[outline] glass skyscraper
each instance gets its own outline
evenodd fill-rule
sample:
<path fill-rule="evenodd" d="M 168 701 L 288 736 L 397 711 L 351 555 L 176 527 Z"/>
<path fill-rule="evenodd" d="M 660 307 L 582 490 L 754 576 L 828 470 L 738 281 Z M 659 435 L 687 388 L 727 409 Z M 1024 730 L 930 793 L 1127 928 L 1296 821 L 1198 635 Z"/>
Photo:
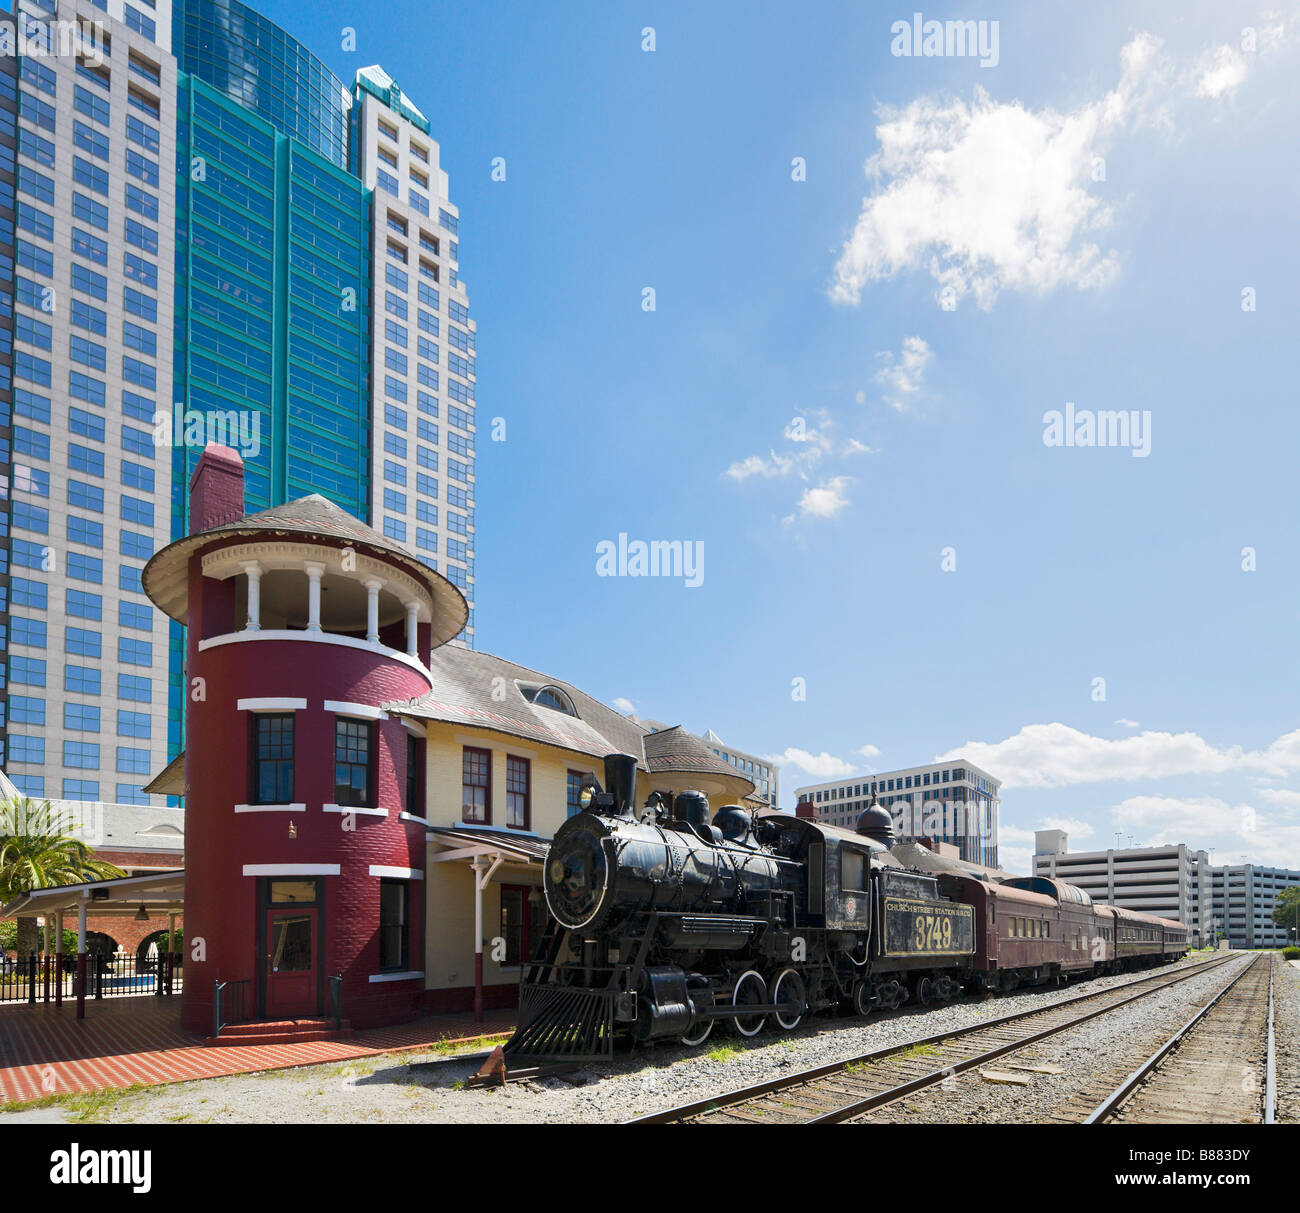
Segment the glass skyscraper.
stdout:
<path fill-rule="evenodd" d="M 143 785 L 181 749 L 183 636 L 153 613 L 140 595 L 139 570 L 153 552 L 188 528 L 185 487 L 206 441 L 224 441 L 244 454 L 250 510 L 318 492 L 403 544 L 474 597 L 476 332 L 459 272 L 459 219 L 427 120 L 380 67 L 363 69 L 350 89 L 289 34 L 234 0 L 20 0 L 32 26 L 80 28 L 71 48 L 22 58 L 8 88 L 0 75 L 0 421 L 8 470 L 9 562 L 0 575 L 6 772 L 28 794 L 68 800 L 147 801 Z M 473 644 L 473 612 L 460 642 Z"/>
<path fill-rule="evenodd" d="M 348 124 L 349 90 L 318 58 L 278 26 L 236 0 L 179 0 L 174 9 L 173 35 L 174 51 L 182 70 L 205 81 L 218 92 L 340 168 L 348 166 Z"/>

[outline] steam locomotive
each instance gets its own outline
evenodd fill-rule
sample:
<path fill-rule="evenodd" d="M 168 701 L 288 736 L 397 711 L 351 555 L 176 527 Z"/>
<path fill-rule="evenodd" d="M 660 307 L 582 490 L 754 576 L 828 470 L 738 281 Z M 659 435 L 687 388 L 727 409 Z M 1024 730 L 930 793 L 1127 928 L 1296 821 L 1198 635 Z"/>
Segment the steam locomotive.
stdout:
<path fill-rule="evenodd" d="M 1178 923 L 1091 902 L 1087 893 L 1058 881 L 1033 876 L 993 885 L 966 875 L 908 870 L 892 854 L 892 818 L 875 803 L 862 814 L 855 831 L 784 813 L 724 806 L 711 818 L 702 792 L 679 792 L 669 812 L 656 793 L 640 811 L 633 806 L 637 759 L 613 754 L 604 761 L 604 786 L 591 774 L 582 790 L 582 810 L 557 830 L 546 859 L 543 889 L 552 920 L 521 980 L 519 1026 L 503 1051 L 510 1059 L 551 1060 L 611 1054 L 616 1037 L 702 1045 L 720 1020 L 746 1038 L 768 1025 L 791 1031 L 809 1014 L 844 1008 L 855 1014 L 951 1000 L 966 992 L 990 993 L 1176 959 L 1187 952 L 1187 931 Z"/>

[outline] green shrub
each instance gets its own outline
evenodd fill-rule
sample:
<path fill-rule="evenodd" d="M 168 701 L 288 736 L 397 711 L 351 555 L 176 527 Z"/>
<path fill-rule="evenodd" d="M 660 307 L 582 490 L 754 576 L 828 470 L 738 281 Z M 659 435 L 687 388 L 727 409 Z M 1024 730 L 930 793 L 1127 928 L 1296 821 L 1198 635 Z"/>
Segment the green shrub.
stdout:
<path fill-rule="evenodd" d="M 1294 946 L 1283 947 L 1282 953 L 1285 960 L 1300 960 L 1300 947 Z"/>

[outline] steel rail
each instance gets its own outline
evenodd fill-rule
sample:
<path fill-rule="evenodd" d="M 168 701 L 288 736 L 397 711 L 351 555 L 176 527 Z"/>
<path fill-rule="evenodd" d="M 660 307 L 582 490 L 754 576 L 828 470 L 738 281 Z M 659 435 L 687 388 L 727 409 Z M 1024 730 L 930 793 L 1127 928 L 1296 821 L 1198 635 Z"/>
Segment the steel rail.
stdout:
<path fill-rule="evenodd" d="M 716 1111 L 841 1072 L 851 1065 L 868 1064 L 919 1047 L 954 1040 L 1120 991 L 1159 981 L 1163 984 L 1051 1030 L 1059 1031 L 1172 985 L 1231 963 L 1235 957 L 1200 962 L 1172 977 L 1167 971 L 1153 974 L 1101 990 L 1093 990 L 1048 1004 L 1012 1013 L 963 1028 L 920 1037 L 718 1095 L 628 1120 L 624 1124 L 674 1123 L 704 1113 Z M 926 1076 L 924 1086 L 939 1081 L 956 1071 L 950 1067 Z M 1040 1037 L 1034 1036 L 1015 1043 L 1000 1052 L 1019 1049 Z M 910 1092 L 899 1088 L 889 1098 L 897 1098 Z M 985 1053 L 973 1061 L 980 1062 L 990 1059 Z M 807 1123 L 832 1122 L 818 1118 Z"/>
<path fill-rule="evenodd" d="M 1189 1034 L 1254 968 L 1261 958 L 1256 957 L 1244 969 L 1135 1070 L 1126 1077 L 1081 1123 L 1088 1124 L 1102 1123 L 1109 1119 L 1134 1092 L 1141 1083 Z"/>
<path fill-rule="evenodd" d="M 1275 1069 L 1274 998 L 1276 963 L 1270 955 L 1270 971 L 1267 1040 L 1264 1124 L 1275 1124 L 1276 1100 Z"/>

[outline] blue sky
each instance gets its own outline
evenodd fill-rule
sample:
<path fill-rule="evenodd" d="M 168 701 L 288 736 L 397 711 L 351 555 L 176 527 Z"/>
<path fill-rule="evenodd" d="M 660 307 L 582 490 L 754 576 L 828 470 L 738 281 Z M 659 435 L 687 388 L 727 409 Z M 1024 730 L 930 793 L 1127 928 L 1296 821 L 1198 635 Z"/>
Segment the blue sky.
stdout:
<path fill-rule="evenodd" d="M 1216 863 L 1251 859 L 1300 867 L 1300 723 L 1296 717 L 1296 319 L 1300 13 L 1239 3 L 1039 4 L 1025 10 L 923 7 L 923 18 L 998 21 L 997 65 L 971 57 L 893 55 L 891 25 L 916 7 L 754 4 L 389 4 L 381 21 L 357 5 L 261 5 L 345 77 L 379 61 L 430 117 L 461 213 L 461 265 L 479 327 L 477 625 L 480 645 L 667 720 L 783 760 L 783 801 L 802 783 L 963 753 L 1003 778 L 1003 860 L 1024 868 L 1035 828 L 1067 822 L 1075 849 L 1129 838 L 1214 847 Z M 703 543 L 704 580 L 596 576 L 596 544 L 619 536 Z M 1145 413 L 1149 448 L 1045 446 L 1045 412 L 1088 409 Z M 505 419 L 505 442 L 486 440 L 494 417 Z M 346 26 L 357 29 L 356 53 L 339 50 Z M 492 158 L 505 157 L 506 181 L 492 181 Z"/>

